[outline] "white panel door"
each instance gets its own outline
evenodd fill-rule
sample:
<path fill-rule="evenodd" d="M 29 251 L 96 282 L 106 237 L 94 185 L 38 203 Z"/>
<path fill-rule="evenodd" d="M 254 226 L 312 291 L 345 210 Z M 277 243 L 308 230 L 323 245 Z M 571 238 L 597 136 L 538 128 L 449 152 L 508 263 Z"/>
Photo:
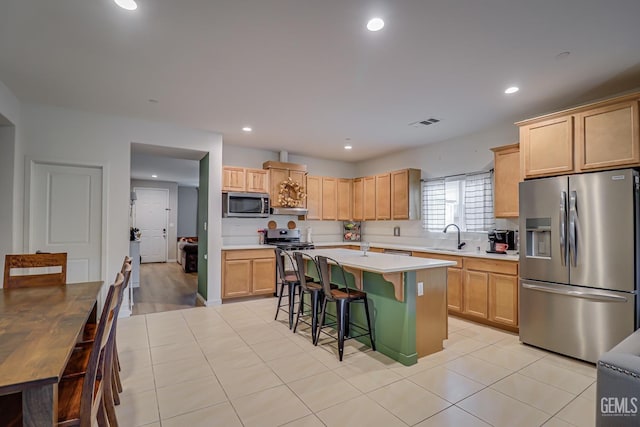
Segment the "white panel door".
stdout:
<path fill-rule="evenodd" d="M 140 248 L 141 262 L 145 263 L 152 262 L 166 262 L 167 258 L 167 240 L 166 242 L 169 192 L 169 189 L 149 188 L 139 188 L 134 188 L 137 198 L 135 205 L 135 223 L 134 227 L 139 228 L 141 233 L 140 244 Z"/>
<path fill-rule="evenodd" d="M 97 167 L 68 166 L 43 163 L 33 163 L 31 171 L 29 210 L 29 252 L 67 252 L 67 283 L 101 280 L 102 212 L 102 169 Z"/>

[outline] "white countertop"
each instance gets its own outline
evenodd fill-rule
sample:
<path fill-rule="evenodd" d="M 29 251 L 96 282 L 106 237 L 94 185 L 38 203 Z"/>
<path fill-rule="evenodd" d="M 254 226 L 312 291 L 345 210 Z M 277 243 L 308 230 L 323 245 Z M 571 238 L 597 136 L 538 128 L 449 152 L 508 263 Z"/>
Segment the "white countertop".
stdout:
<path fill-rule="evenodd" d="M 273 249 L 277 246 L 266 244 L 245 244 L 243 245 L 224 245 L 222 246 L 222 250 L 238 250 L 259 249 Z"/>
<path fill-rule="evenodd" d="M 382 274 L 387 273 L 411 271 L 452 266 L 456 264 L 454 261 L 448 261 L 424 258 L 369 252 L 366 257 L 359 251 L 355 251 L 348 249 L 315 249 L 303 251 L 312 256 L 316 256 L 320 255 L 335 259 L 344 266 Z"/>
<path fill-rule="evenodd" d="M 519 254 L 496 254 L 486 253 L 484 250 L 480 252 L 473 251 L 457 250 L 439 249 L 428 247 L 423 247 L 412 245 L 405 245 L 370 242 L 370 248 L 376 248 L 391 249 L 409 251 L 415 251 L 429 253 L 434 253 L 458 256 L 481 258 L 519 262 Z M 313 242 L 317 249 L 328 246 L 359 246 L 361 242 Z"/>

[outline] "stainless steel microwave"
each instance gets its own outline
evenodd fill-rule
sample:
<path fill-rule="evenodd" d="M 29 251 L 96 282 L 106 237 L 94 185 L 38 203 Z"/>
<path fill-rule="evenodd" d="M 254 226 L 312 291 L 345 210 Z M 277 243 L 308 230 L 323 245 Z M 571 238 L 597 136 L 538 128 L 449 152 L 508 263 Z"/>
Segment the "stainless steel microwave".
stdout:
<path fill-rule="evenodd" d="M 222 213 L 223 217 L 264 218 L 269 217 L 269 195 L 265 193 L 233 192 L 225 192 L 223 195 L 223 201 L 222 205 L 223 209 Z"/>

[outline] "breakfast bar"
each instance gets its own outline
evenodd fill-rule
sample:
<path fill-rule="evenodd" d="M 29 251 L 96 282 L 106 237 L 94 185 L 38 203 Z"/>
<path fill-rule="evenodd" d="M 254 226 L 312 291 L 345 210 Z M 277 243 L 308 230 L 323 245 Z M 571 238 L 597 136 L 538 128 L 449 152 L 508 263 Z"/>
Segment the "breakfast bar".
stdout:
<path fill-rule="evenodd" d="M 456 263 L 449 261 L 370 252 L 365 256 L 363 252 L 346 249 L 317 249 L 303 251 L 313 257 L 320 255 L 333 259 L 342 265 L 347 274 L 348 285 L 365 291 L 368 297 L 376 347 L 378 351 L 405 365 L 415 364 L 419 358 L 443 349 L 442 342 L 447 336 L 447 268 Z M 351 314 L 351 321 L 359 325 L 366 325 L 363 310 L 355 310 Z"/>

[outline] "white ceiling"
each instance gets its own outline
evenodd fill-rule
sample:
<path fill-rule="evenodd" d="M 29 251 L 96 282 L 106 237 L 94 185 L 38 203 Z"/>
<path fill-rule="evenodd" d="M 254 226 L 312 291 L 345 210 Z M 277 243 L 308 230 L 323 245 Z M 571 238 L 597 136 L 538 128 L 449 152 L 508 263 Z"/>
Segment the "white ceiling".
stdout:
<path fill-rule="evenodd" d="M 640 86 L 640 1 L 634 0 L 247 0 L 138 0 L 139 9 L 131 13 L 117 7 L 112 0 L 0 0 L 0 79 L 23 101 L 169 122 L 223 133 L 224 144 L 236 144 L 323 158 L 357 161 L 405 148 L 441 141 Z M 386 27 L 374 34 L 365 29 L 366 20 L 375 15 L 385 18 Z M 433 117 L 442 122 L 419 129 L 407 124 Z M 502 91 L 512 83 L 522 87 L 518 95 L 506 96 Z M 342 148 L 347 137 L 355 148 L 346 154 Z M 255 128 L 251 135 L 240 131 L 245 124 Z M 562 60 L 555 57 L 566 50 L 572 53 Z"/>

